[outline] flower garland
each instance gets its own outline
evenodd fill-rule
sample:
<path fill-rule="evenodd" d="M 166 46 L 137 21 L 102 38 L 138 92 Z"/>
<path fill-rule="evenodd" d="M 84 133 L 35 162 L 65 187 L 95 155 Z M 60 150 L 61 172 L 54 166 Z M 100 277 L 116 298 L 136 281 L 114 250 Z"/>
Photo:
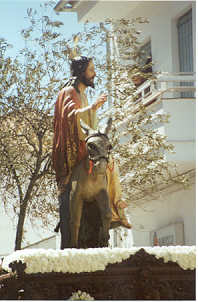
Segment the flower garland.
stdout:
<path fill-rule="evenodd" d="M 80 300 L 87 301 L 92 301 L 95 299 L 88 294 L 88 293 L 80 291 L 82 290 L 77 290 L 79 291 L 72 293 L 72 296 L 67 300 L 76 301 Z"/>
<path fill-rule="evenodd" d="M 7 271 L 11 271 L 9 264 L 15 261 L 22 261 L 22 263 L 26 263 L 25 273 L 29 274 L 34 273 L 61 272 L 65 273 L 69 272 L 70 273 L 93 272 L 100 270 L 105 270 L 106 266 L 109 264 L 119 263 L 127 259 L 131 256 L 136 254 L 140 249 L 140 247 L 135 247 L 131 248 L 113 248 L 68 249 L 63 250 L 45 249 L 28 249 L 16 251 L 10 255 L 5 257 L 3 261 L 2 268 Z M 196 250 L 195 246 L 165 246 L 161 247 L 157 246 L 158 247 L 143 247 L 147 253 L 153 255 L 158 259 L 163 258 L 165 263 L 169 261 L 176 262 L 184 269 L 195 269 L 196 263 Z"/>

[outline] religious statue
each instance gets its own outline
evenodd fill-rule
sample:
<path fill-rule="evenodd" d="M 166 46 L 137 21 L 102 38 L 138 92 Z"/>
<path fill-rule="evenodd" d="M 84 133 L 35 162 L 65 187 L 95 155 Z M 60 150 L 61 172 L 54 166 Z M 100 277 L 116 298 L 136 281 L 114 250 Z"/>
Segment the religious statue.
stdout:
<path fill-rule="evenodd" d="M 87 226 L 87 231 L 83 230 L 83 220 L 86 224 L 86 217 L 90 216 L 90 222 L 95 216 L 95 226 L 97 225 L 98 231 L 101 235 L 95 236 L 102 246 L 107 246 L 107 229 L 119 226 L 123 226 L 127 228 L 132 228 L 127 220 L 124 211 L 128 204 L 121 200 L 121 190 L 118 167 L 110 153 L 110 144 L 107 136 L 110 126 L 110 119 L 104 133 L 98 133 L 96 111 L 107 101 L 107 95 L 103 94 L 92 104 L 89 106 L 85 91 L 88 86 L 94 88 L 94 79 L 96 75 L 93 59 L 84 56 L 80 56 L 71 60 L 71 76 L 70 78 L 59 93 L 55 106 L 54 121 L 54 129 L 53 152 L 52 156 L 54 170 L 55 168 L 58 192 L 60 220 L 61 242 L 61 249 L 72 247 L 94 247 L 99 245 L 94 240 L 94 234 L 86 245 L 81 239 L 90 235 L 90 226 Z M 97 209 L 98 202 L 92 203 L 87 200 L 79 203 L 78 196 L 76 201 L 76 195 L 79 188 L 83 184 L 78 182 L 79 174 L 84 173 L 84 178 L 93 177 L 98 168 L 103 175 L 101 178 L 107 181 L 101 182 L 101 186 L 103 194 L 103 198 L 99 198 L 104 207 L 102 216 L 101 204 Z M 99 186 L 99 177 L 95 183 L 92 181 L 85 183 L 90 187 L 84 187 L 85 191 L 92 191 Z M 96 159 L 90 160 L 94 153 L 97 158 L 98 149 L 105 154 L 102 162 L 100 158 L 98 165 Z M 103 150 L 99 147 L 102 139 L 106 140 L 102 142 Z M 90 206 L 90 210 L 91 216 L 86 211 Z M 79 165 L 83 171 L 80 172 Z M 96 218 L 100 216 L 100 220 Z M 90 150 L 92 145 L 93 150 Z"/>

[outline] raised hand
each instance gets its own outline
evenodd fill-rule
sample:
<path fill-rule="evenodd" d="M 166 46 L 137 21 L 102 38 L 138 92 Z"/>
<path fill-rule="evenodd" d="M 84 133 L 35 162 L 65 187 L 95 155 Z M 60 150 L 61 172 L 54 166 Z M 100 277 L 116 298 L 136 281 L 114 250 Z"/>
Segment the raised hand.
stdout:
<path fill-rule="evenodd" d="M 92 110 L 96 110 L 100 108 L 107 100 L 107 94 L 103 94 L 92 104 L 91 108 Z"/>

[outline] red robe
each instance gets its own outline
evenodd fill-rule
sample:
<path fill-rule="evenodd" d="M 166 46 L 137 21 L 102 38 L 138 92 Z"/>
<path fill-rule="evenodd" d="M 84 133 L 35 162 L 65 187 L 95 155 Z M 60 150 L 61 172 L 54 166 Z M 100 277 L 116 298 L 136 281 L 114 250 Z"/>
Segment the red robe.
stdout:
<path fill-rule="evenodd" d="M 53 151 L 52 156 L 53 166 L 55 170 L 59 192 L 63 192 L 67 183 L 68 183 L 74 166 L 87 156 L 85 142 L 82 136 L 81 129 L 79 125 L 79 117 L 75 114 L 76 110 L 82 107 L 82 104 L 80 96 L 74 87 L 70 86 L 62 89 L 59 94 L 55 105 L 54 122 L 54 128 Z M 123 209 L 128 205 L 121 201 L 121 190 L 119 178 L 119 173 L 117 165 L 112 161 L 107 171 L 108 186 L 108 190 L 112 212 L 112 221 L 116 222 L 122 225 L 128 223 L 124 214 Z M 71 107 L 71 100 L 74 105 Z M 68 117 L 69 113 L 72 115 Z"/>
<path fill-rule="evenodd" d="M 53 149 L 52 156 L 53 166 L 55 170 L 56 174 L 56 179 L 59 189 L 64 189 L 64 185 L 68 183 L 73 167 L 81 160 L 86 156 L 85 142 L 79 138 L 78 118 L 75 113 L 76 109 L 81 108 L 81 100 L 79 95 L 74 87 L 70 86 L 62 89 L 59 94 L 55 105 L 54 122 L 54 130 Z M 70 107 L 71 103 L 71 100 L 74 105 Z M 69 113 L 72 116 L 68 117 Z"/>

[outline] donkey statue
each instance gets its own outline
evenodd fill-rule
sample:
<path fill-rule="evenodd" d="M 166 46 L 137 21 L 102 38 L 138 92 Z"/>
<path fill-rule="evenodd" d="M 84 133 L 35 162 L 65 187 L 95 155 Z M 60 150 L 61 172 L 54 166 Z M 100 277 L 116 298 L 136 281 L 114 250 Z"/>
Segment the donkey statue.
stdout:
<path fill-rule="evenodd" d="M 71 178 L 70 207 L 70 246 L 76 248 L 89 247 L 108 246 L 109 232 L 112 216 L 107 189 L 107 180 L 106 173 L 110 152 L 112 147 L 107 136 L 112 124 L 112 119 L 110 118 L 107 122 L 104 130 L 96 132 L 91 129 L 81 121 L 81 128 L 84 130 L 87 137 L 86 139 L 87 157 L 78 164 L 74 169 Z M 92 234 L 90 233 L 92 228 Z"/>

